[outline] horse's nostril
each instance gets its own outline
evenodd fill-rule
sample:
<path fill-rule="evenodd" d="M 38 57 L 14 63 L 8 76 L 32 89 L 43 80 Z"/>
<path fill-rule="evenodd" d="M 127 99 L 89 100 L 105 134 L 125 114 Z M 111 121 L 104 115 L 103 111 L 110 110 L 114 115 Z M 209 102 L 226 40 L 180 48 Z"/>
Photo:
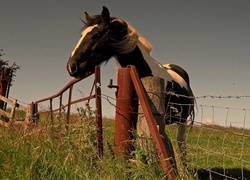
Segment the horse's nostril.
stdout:
<path fill-rule="evenodd" d="M 72 64 L 71 65 L 71 72 L 73 73 L 77 72 L 77 67 L 75 63 L 74 63 Z"/>

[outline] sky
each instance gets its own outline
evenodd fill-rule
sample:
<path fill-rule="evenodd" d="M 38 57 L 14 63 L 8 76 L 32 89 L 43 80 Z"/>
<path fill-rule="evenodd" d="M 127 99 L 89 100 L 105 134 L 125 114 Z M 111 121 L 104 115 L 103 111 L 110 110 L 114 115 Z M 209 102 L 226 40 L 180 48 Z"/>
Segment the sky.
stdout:
<path fill-rule="evenodd" d="M 250 109 L 250 85 L 249 81 L 250 73 L 250 34 L 250 1 L 246 0 L 161 0 L 148 1 L 142 0 L 128 0 L 124 1 L 110 0 L 42 0 L 24 0 L 20 1 L 12 0 L 0 0 L 0 47 L 6 55 L 2 58 L 11 63 L 15 62 L 22 67 L 17 73 L 9 96 L 22 102 L 27 103 L 55 94 L 72 79 L 66 70 L 66 64 L 70 54 L 79 40 L 83 24 L 80 19 L 84 19 L 85 10 L 91 15 L 100 14 L 103 6 L 108 8 L 112 16 L 123 18 L 137 29 L 141 35 L 147 38 L 153 47 L 152 56 L 158 61 L 164 64 L 169 63 L 177 64 L 184 68 L 189 74 L 192 88 L 196 97 L 206 96 L 206 98 L 197 98 L 198 119 L 209 121 L 219 119 L 220 123 L 225 125 L 226 121 L 239 121 L 241 127 L 244 120 L 250 128 L 250 112 L 245 113 L 246 109 Z M 109 96 L 114 96 L 114 91 L 106 87 L 110 79 L 116 79 L 117 72 L 114 67 L 112 58 L 109 63 L 102 67 L 102 93 Z M 104 115 L 114 117 L 113 107 L 104 101 Z M 75 92 L 76 96 L 82 96 L 86 83 Z M 215 98 L 219 96 L 239 96 L 242 98 Z M 226 107 L 231 107 L 228 116 Z M 223 109 L 210 110 L 218 106 Z M 235 112 L 234 108 L 239 108 L 239 112 Z M 226 112 L 217 116 L 218 112 Z"/>

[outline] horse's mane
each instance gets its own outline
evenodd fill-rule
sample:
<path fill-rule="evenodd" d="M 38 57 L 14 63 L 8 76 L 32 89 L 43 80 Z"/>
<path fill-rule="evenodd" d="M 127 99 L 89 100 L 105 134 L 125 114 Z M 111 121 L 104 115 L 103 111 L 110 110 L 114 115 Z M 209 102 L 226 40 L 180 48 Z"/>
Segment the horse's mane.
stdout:
<path fill-rule="evenodd" d="M 114 47 L 116 47 L 118 52 L 122 54 L 125 54 L 130 52 L 134 50 L 136 46 L 138 41 L 142 44 L 146 51 L 150 54 L 151 50 L 152 52 L 152 47 L 150 43 L 149 43 L 147 39 L 140 35 L 138 31 L 132 26 L 128 23 L 120 18 L 110 17 L 111 21 L 121 21 L 125 22 L 128 26 L 128 33 L 124 38 L 122 42 L 118 42 L 113 44 Z M 85 25 L 82 29 L 84 29 L 87 27 L 92 26 L 96 24 L 100 24 L 102 21 L 102 16 L 100 15 L 94 15 L 96 16 L 92 16 L 89 20 L 88 18 L 87 22 L 83 21 Z"/>
<path fill-rule="evenodd" d="M 135 49 L 136 45 L 137 45 L 137 41 L 138 41 L 142 44 L 146 51 L 150 54 L 151 50 L 152 52 L 152 47 L 150 43 L 149 43 L 147 39 L 140 35 L 139 33 L 133 26 L 126 22 L 128 26 L 128 33 L 122 42 L 119 43 L 122 49 L 120 53 L 128 53 Z"/>

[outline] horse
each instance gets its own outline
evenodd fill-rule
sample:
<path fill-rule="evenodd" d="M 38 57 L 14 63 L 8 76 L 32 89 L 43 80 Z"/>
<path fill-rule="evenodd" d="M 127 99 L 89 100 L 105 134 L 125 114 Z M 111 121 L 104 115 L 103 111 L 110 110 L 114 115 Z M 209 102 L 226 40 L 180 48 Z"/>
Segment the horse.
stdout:
<path fill-rule="evenodd" d="M 167 64 L 163 65 L 151 57 L 150 53 L 152 49 L 151 44 L 143 37 L 139 33 L 136 29 L 123 19 L 110 16 L 109 10 L 104 5 L 101 13 L 102 14 L 91 16 L 85 11 L 86 21 L 82 20 L 85 25 L 82 31 L 81 36 L 76 46 L 72 52 L 67 63 L 67 70 L 70 75 L 76 78 L 82 78 L 91 74 L 94 73 L 94 67 L 103 63 L 104 62 L 108 62 L 113 56 L 115 59 L 117 64 L 121 67 L 125 67 L 132 65 L 137 68 L 139 77 L 141 78 L 149 76 L 156 76 L 164 79 L 166 88 L 166 101 L 165 105 L 166 111 L 165 120 L 165 124 L 170 124 L 175 123 L 179 124 L 177 134 L 177 143 L 182 154 L 185 154 L 186 148 L 185 142 L 186 140 L 186 135 L 187 122 L 190 121 L 193 123 L 195 114 L 194 109 L 195 100 L 190 85 L 189 75 L 184 69 L 177 65 L 173 64 Z"/>

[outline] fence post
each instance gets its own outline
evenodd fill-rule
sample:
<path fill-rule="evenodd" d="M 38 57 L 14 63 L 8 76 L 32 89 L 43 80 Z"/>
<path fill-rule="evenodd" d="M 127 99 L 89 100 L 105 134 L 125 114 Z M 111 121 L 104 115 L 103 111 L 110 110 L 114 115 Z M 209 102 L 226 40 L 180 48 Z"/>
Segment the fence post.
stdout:
<path fill-rule="evenodd" d="M 174 170 L 173 172 L 173 165 L 166 150 L 165 146 L 163 142 L 163 138 L 161 137 L 156 124 L 155 119 L 151 110 L 150 107 L 145 90 L 142 84 L 136 69 L 134 66 L 130 66 L 131 70 L 130 72 L 132 80 L 137 94 L 141 104 L 143 104 L 142 108 L 145 116 L 145 118 L 149 127 L 150 132 L 155 146 L 156 151 L 157 151 L 160 162 L 164 171 L 168 178 L 169 179 L 176 179 L 176 175 Z"/>
<path fill-rule="evenodd" d="M 103 138 L 102 121 L 102 112 L 101 95 L 101 88 L 98 86 L 101 84 L 100 67 L 101 66 L 96 66 L 95 69 L 95 94 L 96 112 L 96 117 L 97 135 L 97 146 L 98 156 L 101 157 L 103 156 Z"/>
<path fill-rule="evenodd" d="M 69 129 L 70 115 L 71 105 L 72 93 L 73 89 L 73 85 L 70 85 L 69 90 L 68 105 L 67 113 L 66 120 L 66 131 L 68 134 Z"/>
<path fill-rule="evenodd" d="M 34 105 L 33 104 L 34 111 L 32 115 L 33 115 L 33 119 L 34 118 L 36 122 L 39 122 L 40 118 L 38 111 L 38 104 L 37 103 L 33 103 Z"/>
<path fill-rule="evenodd" d="M 30 102 L 28 105 L 27 109 L 28 109 L 26 113 L 28 113 L 26 115 L 26 119 L 25 120 L 27 124 L 31 119 L 33 122 L 33 118 L 35 113 L 34 104 L 34 102 Z"/>
<path fill-rule="evenodd" d="M 165 105 L 164 86 L 164 80 L 158 77 L 144 77 L 146 78 L 141 78 L 141 81 L 146 91 L 148 96 L 149 104 L 155 119 L 158 126 L 158 130 L 162 131 L 165 127 L 164 115 L 165 111 Z M 138 113 L 137 134 L 140 137 L 150 137 L 150 133 L 148 125 L 144 116 L 141 104 L 139 103 Z"/>
<path fill-rule="evenodd" d="M 27 122 L 25 123 L 29 123 L 29 121 L 33 121 L 31 122 L 35 123 L 39 121 L 39 117 L 37 113 L 38 109 L 37 111 L 37 104 L 33 102 L 30 102 L 28 105 L 26 117 L 25 121 Z"/>
<path fill-rule="evenodd" d="M 14 119 L 15 109 L 17 105 L 17 101 L 16 98 L 13 102 L 13 105 L 11 111 L 10 116 L 9 120 L 10 118 L 10 123 L 13 123 L 14 121 Z"/>
<path fill-rule="evenodd" d="M 116 155 L 123 154 L 124 159 L 127 160 L 130 154 L 131 148 L 132 148 L 131 141 L 130 141 L 133 137 L 132 133 L 132 129 L 134 129 L 135 125 L 136 117 L 133 112 L 135 110 L 134 106 L 137 102 L 136 95 L 132 81 L 130 75 L 130 68 L 122 68 L 118 70 L 117 85 L 118 86 L 117 93 L 116 107 L 115 124 L 114 150 Z"/>
<path fill-rule="evenodd" d="M 176 164 L 173 147 L 171 142 L 165 132 L 165 121 L 164 117 L 165 109 L 165 93 L 164 81 L 162 78 L 156 77 L 144 77 L 146 78 L 141 78 L 141 81 L 147 94 L 149 102 L 150 107 L 156 121 L 158 129 L 163 141 L 164 146 L 170 159 L 172 165 L 176 170 Z M 145 144 L 148 139 L 151 138 L 149 127 L 144 115 L 141 104 L 139 104 L 138 113 L 137 132 L 138 138 L 139 136 L 139 141 L 142 147 L 143 147 L 147 146 Z"/>

